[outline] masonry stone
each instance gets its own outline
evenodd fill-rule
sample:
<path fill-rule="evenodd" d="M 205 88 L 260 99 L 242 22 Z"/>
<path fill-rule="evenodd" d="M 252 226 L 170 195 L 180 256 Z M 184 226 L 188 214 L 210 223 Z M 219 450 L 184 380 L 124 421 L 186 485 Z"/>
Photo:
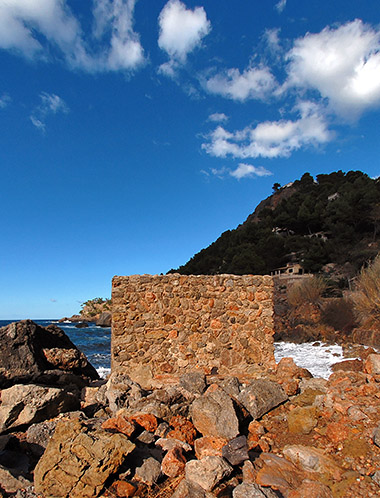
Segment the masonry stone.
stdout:
<path fill-rule="evenodd" d="M 163 275 L 114 276 L 112 284 L 112 372 L 121 371 L 147 389 L 155 377 L 171 375 L 180 376 L 188 372 L 198 372 L 203 375 L 220 374 L 252 375 L 259 369 L 274 366 L 273 331 L 273 280 L 270 276 L 237 275 L 188 275 L 171 274 Z"/>

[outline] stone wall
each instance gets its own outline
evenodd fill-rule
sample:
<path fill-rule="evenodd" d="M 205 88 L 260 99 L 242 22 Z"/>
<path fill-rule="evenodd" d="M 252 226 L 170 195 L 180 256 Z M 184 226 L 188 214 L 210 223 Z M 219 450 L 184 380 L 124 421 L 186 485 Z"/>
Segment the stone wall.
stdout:
<path fill-rule="evenodd" d="M 142 384 L 149 385 L 153 378 L 166 374 L 177 375 L 187 371 L 199 369 L 207 374 L 211 373 L 252 375 L 261 366 L 268 367 L 274 363 L 273 336 L 273 281 L 271 277 L 246 275 L 185 276 L 176 274 L 160 275 L 115 276 L 112 283 L 112 371 L 122 370 Z"/>

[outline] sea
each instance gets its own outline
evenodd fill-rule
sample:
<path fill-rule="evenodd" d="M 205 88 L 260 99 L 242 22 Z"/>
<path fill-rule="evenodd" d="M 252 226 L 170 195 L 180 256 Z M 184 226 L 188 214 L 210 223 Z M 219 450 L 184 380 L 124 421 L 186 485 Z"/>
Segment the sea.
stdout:
<path fill-rule="evenodd" d="M 42 319 L 40 320 L 32 320 L 42 326 L 46 326 L 53 323 L 59 326 L 69 337 L 74 344 L 84 353 L 91 364 L 95 367 L 102 378 L 106 378 L 110 372 L 111 356 L 110 350 L 111 336 L 111 327 L 100 327 L 90 323 L 88 328 L 77 328 L 74 323 L 68 322 L 59 323 L 59 320 L 51 320 Z M 308 369 L 314 377 L 328 378 L 331 373 L 331 365 L 344 359 L 342 348 L 338 345 L 329 345 L 322 343 L 311 343 L 297 344 L 286 342 L 275 342 L 275 358 L 278 363 L 284 357 L 292 357 L 298 366 Z M 18 320 L 0 320 L 0 327 L 1 327 Z"/>

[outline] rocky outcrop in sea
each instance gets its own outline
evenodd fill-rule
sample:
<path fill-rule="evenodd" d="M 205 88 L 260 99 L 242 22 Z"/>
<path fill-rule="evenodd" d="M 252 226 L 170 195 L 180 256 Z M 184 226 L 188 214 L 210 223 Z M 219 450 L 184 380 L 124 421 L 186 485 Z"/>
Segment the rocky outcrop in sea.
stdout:
<path fill-rule="evenodd" d="M 380 494 L 380 355 L 362 349 L 362 360 L 347 360 L 335 365 L 329 379 L 314 378 L 306 369 L 299 368 L 290 358 L 284 358 L 272 369 L 255 378 L 213 375 L 206 376 L 199 372 L 189 372 L 179 377 L 164 375 L 156 380 L 156 389 L 146 390 L 130 378 L 127 372 L 113 372 L 107 380 L 97 380 L 82 354 L 76 351 L 56 329 L 40 331 L 33 322 L 25 321 L 0 329 L 3 347 L 2 354 L 11 373 L 3 369 L 0 411 L 0 496 L 22 498 L 110 498 L 131 496 L 181 498 L 371 498 Z M 32 342 L 45 334 L 52 339 L 59 338 L 56 343 Z M 22 362 L 24 349 L 29 362 Z M 16 355 L 12 366 L 12 350 Z"/>

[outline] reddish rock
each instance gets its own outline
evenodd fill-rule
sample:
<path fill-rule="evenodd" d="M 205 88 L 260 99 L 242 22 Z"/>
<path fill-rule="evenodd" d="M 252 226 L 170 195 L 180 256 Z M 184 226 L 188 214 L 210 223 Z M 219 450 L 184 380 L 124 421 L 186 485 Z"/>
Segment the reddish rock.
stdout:
<path fill-rule="evenodd" d="M 152 414 L 138 413 L 130 417 L 130 420 L 135 422 L 149 432 L 155 432 L 158 426 L 157 418 Z"/>
<path fill-rule="evenodd" d="M 322 483 L 308 480 L 304 480 L 301 485 L 297 490 L 290 491 L 286 498 L 333 498 L 333 496 L 330 489 Z"/>
<path fill-rule="evenodd" d="M 243 482 L 248 483 L 255 483 L 256 481 L 256 474 L 255 469 L 251 461 L 247 459 L 244 463 L 242 468 L 242 472 Z"/>
<path fill-rule="evenodd" d="M 264 453 L 260 456 L 260 460 L 264 461 L 264 465 L 259 471 L 256 478 L 256 483 L 262 486 L 269 486 L 279 491 L 286 496 L 292 490 L 298 489 L 305 477 L 305 474 L 298 469 L 295 465 L 285 459 L 270 453 Z"/>
<path fill-rule="evenodd" d="M 125 498 L 132 497 L 136 493 L 137 487 L 130 483 L 125 481 L 119 480 L 113 483 L 112 487 L 112 491 L 120 498 Z"/>
<path fill-rule="evenodd" d="M 260 438 L 264 435 L 265 431 L 263 426 L 260 422 L 256 421 L 251 421 L 248 427 L 248 435 L 247 439 L 248 449 L 250 450 L 254 448 L 259 444 Z"/>
<path fill-rule="evenodd" d="M 183 473 L 184 473 L 186 462 L 186 458 L 184 457 L 182 449 L 178 447 L 175 447 L 167 452 L 163 459 L 161 463 L 161 471 L 166 475 L 170 477 L 176 477 Z"/>
<path fill-rule="evenodd" d="M 336 363 L 331 366 L 332 372 L 336 372 L 340 370 L 345 371 L 354 371 L 359 372 L 363 371 L 363 361 L 358 359 L 354 359 L 352 360 L 344 360 Z"/>
<path fill-rule="evenodd" d="M 174 429 L 167 434 L 166 438 L 172 438 L 180 440 L 192 445 L 194 444 L 194 440 L 196 436 L 196 430 L 193 424 L 183 416 L 178 415 L 171 418 L 170 424 Z"/>
<path fill-rule="evenodd" d="M 330 441 L 331 441 L 336 444 L 336 443 L 343 442 L 347 437 L 349 433 L 349 430 L 346 422 L 332 422 L 327 425 L 326 430 L 326 435 Z"/>
<path fill-rule="evenodd" d="M 195 453 L 197 459 L 201 459 L 207 456 L 222 456 L 222 449 L 227 443 L 227 439 L 207 436 L 205 437 L 199 438 L 194 441 L 194 445 Z"/>
<path fill-rule="evenodd" d="M 135 424 L 121 415 L 111 418 L 107 420 L 102 423 L 102 427 L 103 429 L 116 431 L 124 434 L 130 437 L 136 429 Z"/>
<path fill-rule="evenodd" d="M 276 369 L 276 373 L 277 381 L 282 386 L 285 391 L 287 395 L 295 395 L 299 390 L 299 384 L 301 379 L 307 379 L 312 378 L 312 374 L 308 370 L 301 368 L 297 366 L 292 358 L 282 358 L 278 364 Z"/>

